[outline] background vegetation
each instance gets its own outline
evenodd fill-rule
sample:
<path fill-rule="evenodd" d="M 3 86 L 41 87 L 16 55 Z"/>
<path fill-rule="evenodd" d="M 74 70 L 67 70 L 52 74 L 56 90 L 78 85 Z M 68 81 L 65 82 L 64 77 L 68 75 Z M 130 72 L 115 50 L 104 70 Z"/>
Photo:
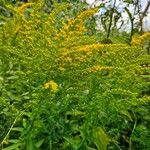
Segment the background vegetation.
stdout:
<path fill-rule="evenodd" d="M 84 9 L 86 5 L 80 5 L 80 2 L 66 2 L 56 3 L 48 1 L 24 3 L 19 3 L 13 0 L 13 3 L 1 1 L 3 9 L 1 16 L 0 35 L 0 129 L 0 147 L 4 150 L 61 150 L 59 149 L 72 150 L 132 150 L 136 149 L 145 150 L 150 150 L 150 115 L 150 64 L 149 45 L 150 33 L 148 32 L 133 37 L 131 42 L 129 42 L 130 35 L 116 30 L 107 30 L 113 33 L 109 35 L 95 30 L 95 19 L 94 15 L 99 8 Z"/>

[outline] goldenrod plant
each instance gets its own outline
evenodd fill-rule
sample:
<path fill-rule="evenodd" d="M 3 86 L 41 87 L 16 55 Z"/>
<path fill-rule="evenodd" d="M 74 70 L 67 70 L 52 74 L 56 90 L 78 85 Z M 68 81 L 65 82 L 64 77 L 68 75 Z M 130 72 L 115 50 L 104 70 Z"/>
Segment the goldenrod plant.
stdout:
<path fill-rule="evenodd" d="M 66 16 L 73 6 L 66 2 L 60 3 L 54 3 L 54 8 L 48 13 L 43 9 L 45 5 L 44 1 L 32 2 L 14 6 L 8 5 L 6 7 L 13 15 L 0 28 L 0 111 L 0 148 L 3 150 L 51 150 L 111 150 L 137 149 L 141 150 L 150 149 L 149 137 L 150 129 L 149 105 L 150 99 L 150 57 L 142 47 L 138 44 L 134 44 L 130 46 L 126 44 L 102 44 L 97 41 L 96 35 L 89 36 L 87 33 L 86 23 L 89 22 L 89 17 L 94 15 L 98 8 L 94 8 L 83 10 L 74 14 L 74 16 Z"/>
<path fill-rule="evenodd" d="M 132 38 L 131 44 L 134 45 L 139 45 L 143 46 L 147 40 L 150 40 L 150 32 L 144 32 L 146 33 L 142 33 L 144 34 L 138 37 L 137 36 Z"/>

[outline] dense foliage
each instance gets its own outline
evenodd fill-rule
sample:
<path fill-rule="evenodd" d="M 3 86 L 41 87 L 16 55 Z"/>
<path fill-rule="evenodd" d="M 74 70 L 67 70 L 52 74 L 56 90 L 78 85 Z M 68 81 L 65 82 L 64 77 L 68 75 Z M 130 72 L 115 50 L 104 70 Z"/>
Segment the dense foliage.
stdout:
<path fill-rule="evenodd" d="M 69 13 L 72 9 L 71 4 L 66 3 L 58 4 L 54 4 L 54 8 L 49 14 L 43 10 L 45 4 L 41 3 L 27 3 L 17 7 L 7 6 L 7 8 L 13 15 L 4 24 L 0 26 L 0 113 L 0 145 L 2 150 L 57 150 L 61 149 L 84 150 L 118 150 L 135 149 L 146 150 L 150 149 L 150 115 L 150 56 L 143 47 L 144 41 L 149 40 L 149 33 L 145 33 L 143 36 L 133 38 L 132 45 L 122 44 L 101 44 L 97 38 L 97 35 L 89 35 L 89 29 L 87 25 L 89 19 L 97 10 L 97 8 L 77 11 L 73 15 Z"/>

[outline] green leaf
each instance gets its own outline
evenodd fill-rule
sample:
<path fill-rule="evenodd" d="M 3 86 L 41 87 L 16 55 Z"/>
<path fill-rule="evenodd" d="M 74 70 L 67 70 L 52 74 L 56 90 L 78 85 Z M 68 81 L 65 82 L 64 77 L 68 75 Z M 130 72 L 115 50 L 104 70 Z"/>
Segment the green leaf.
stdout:
<path fill-rule="evenodd" d="M 19 79 L 18 78 L 18 76 L 11 76 L 6 78 L 9 80 Z"/>
<path fill-rule="evenodd" d="M 33 142 L 30 136 L 29 137 L 27 140 L 26 146 L 26 150 L 34 150 Z"/>
<path fill-rule="evenodd" d="M 37 148 L 39 148 L 42 144 L 44 141 L 44 139 L 43 139 L 39 141 L 35 144 L 36 149 Z"/>
<path fill-rule="evenodd" d="M 15 139 L 8 139 L 8 142 L 13 143 L 19 143 L 19 140 Z"/>
<path fill-rule="evenodd" d="M 72 138 L 74 137 L 70 137 L 68 138 L 69 137 L 64 137 L 64 138 L 68 144 L 69 144 L 75 149 L 76 149 L 80 146 L 81 140 L 79 137 L 76 137 Z"/>
<path fill-rule="evenodd" d="M 0 81 L 3 81 L 4 80 L 3 77 L 0 76 Z"/>
<path fill-rule="evenodd" d="M 23 130 L 23 128 L 19 127 L 16 127 L 12 128 L 12 131 L 17 131 L 22 132 Z"/>
<path fill-rule="evenodd" d="M 80 111 L 76 110 L 74 111 L 70 111 L 66 113 L 66 115 L 79 116 L 85 115 L 85 112 Z"/>
<path fill-rule="evenodd" d="M 6 148 L 2 149 L 3 150 L 14 150 L 18 148 L 21 144 L 22 143 L 17 143 L 15 144 L 14 144 Z"/>
<path fill-rule="evenodd" d="M 93 130 L 93 141 L 95 144 L 98 150 L 107 150 L 107 147 L 110 141 L 110 139 L 103 129 L 100 127 L 99 127 Z"/>
<path fill-rule="evenodd" d="M 133 121 L 133 120 L 129 112 L 127 111 L 120 111 L 121 114 L 125 116 L 131 121 Z"/>

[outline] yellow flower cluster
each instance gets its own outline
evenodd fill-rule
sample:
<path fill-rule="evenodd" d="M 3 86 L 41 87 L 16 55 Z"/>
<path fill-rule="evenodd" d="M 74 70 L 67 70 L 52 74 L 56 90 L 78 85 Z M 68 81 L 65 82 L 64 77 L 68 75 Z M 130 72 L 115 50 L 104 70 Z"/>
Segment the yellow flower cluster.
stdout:
<path fill-rule="evenodd" d="M 104 44 L 88 44 L 90 45 L 78 46 L 76 47 L 77 51 L 88 52 L 94 50 L 98 51 L 99 49 L 104 48 L 110 48 L 121 47 L 125 47 L 128 45 L 124 44 L 106 44 L 108 45 Z"/>
<path fill-rule="evenodd" d="M 122 47 L 124 49 L 128 49 L 128 46 L 125 44 L 112 44 L 108 45 L 102 44 L 90 44 L 86 45 L 76 46 L 68 48 L 67 46 L 69 45 L 66 45 L 67 49 L 66 47 L 60 48 L 60 52 L 56 60 L 55 61 L 56 64 L 58 64 L 58 68 L 60 68 L 59 70 L 63 71 L 68 68 L 72 66 L 72 67 L 79 66 L 83 63 L 85 63 L 89 60 L 96 54 L 102 56 L 100 55 L 104 54 L 103 57 L 107 56 L 106 55 L 106 50 L 112 53 L 112 48 L 114 52 L 114 56 L 119 51 L 121 50 L 117 48 L 120 47 Z M 106 67 L 94 66 L 91 71 L 91 68 L 90 71 L 95 72 L 93 71 L 108 70 L 113 69 L 110 67 Z M 79 45 L 80 45 L 77 40 L 76 44 Z"/>
<path fill-rule="evenodd" d="M 145 32 L 142 36 L 138 37 L 134 37 L 131 42 L 132 45 L 143 45 L 144 44 L 146 40 L 150 39 L 150 32 Z"/>
<path fill-rule="evenodd" d="M 76 20 L 78 19 L 71 19 L 67 22 L 69 23 L 63 23 L 64 25 L 60 31 L 56 36 L 56 40 L 66 39 L 65 40 L 69 43 L 70 41 L 69 40 L 73 37 L 78 35 L 78 36 L 82 35 L 85 29 L 83 24 L 83 20 L 81 21 Z"/>
<path fill-rule="evenodd" d="M 77 17 L 78 18 L 82 20 L 90 16 L 91 16 L 97 12 L 99 8 L 95 7 L 97 8 L 88 9 L 80 13 Z"/>
<path fill-rule="evenodd" d="M 58 90 L 58 84 L 52 80 L 48 81 L 48 82 L 44 84 L 44 89 L 49 89 L 53 92 L 57 92 Z"/>
<path fill-rule="evenodd" d="M 84 20 L 88 17 L 93 15 L 98 9 L 96 8 L 92 9 L 89 9 L 80 13 L 76 18 L 68 20 L 67 23 L 63 22 L 63 24 L 62 22 L 63 26 L 59 33 L 56 36 L 56 40 L 67 39 L 68 43 L 70 42 L 69 40 L 73 38 L 71 37 L 76 37 L 82 35 L 85 30 L 84 24 Z"/>
<path fill-rule="evenodd" d="M 23 13 L 26 8 L 34 4 L 32 3 L 24 3 L 24 4 L 19 7 L 18 6 L 18 11 L 19 13 Z"/>
<path fill-rule="evenodd" d="M 94 66 L 91 67 L 91 69 L 90 67 L 88 71 L 91 73 L 97 72 L 100 71 L 110 71 L 114 68 L 112 67 L 107 67 L 96 65 Z"/>

